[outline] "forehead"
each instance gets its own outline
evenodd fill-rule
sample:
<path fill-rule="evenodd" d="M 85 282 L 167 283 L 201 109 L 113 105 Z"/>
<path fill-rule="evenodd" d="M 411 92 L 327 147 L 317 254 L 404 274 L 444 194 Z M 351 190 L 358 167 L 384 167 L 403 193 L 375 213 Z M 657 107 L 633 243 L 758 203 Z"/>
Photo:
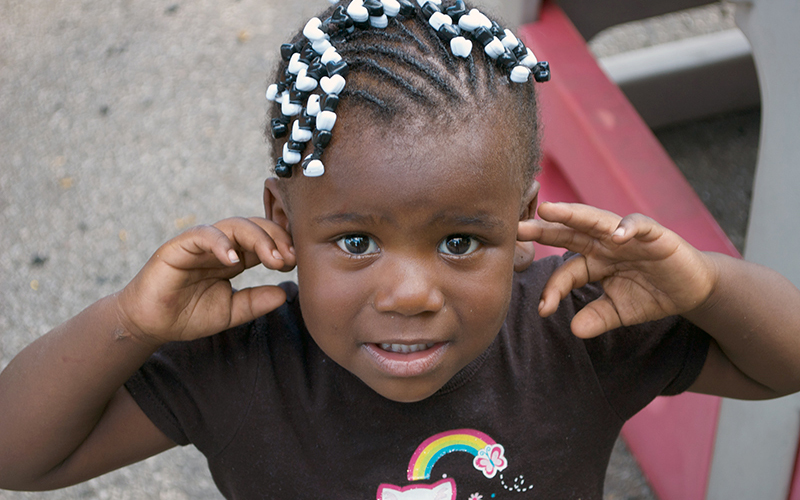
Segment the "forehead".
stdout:
<path fill-rule="evenodd" d="M 369 113 L 351 109 L 349 113 L 343 113 L 335 128 L 334 139 L 323 155 L 326 172 L 319 178 L 305 178 L 300 171 L 287 182 L 293 204 L 303 198 L 316 199 L 323 193 L 341 196 L 344 203 L 352 196 L 369 197 L 397 206 L 416 206 L 420 203 L 450 203 L 467 201 L 467 197 L 518 199 L 523 191 L 521 157 L 503 117 L 496 113 L 442 120 L 430 119 L 427 114 L 407 117 L 385 125 L 370 118 Z"/>

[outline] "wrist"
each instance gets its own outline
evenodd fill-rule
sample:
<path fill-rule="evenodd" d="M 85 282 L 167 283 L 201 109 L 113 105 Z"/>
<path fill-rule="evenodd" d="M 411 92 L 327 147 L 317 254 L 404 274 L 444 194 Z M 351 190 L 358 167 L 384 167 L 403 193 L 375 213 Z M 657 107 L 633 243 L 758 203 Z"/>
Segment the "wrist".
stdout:
<path fill-rule="evenodd" d="M 116 317 L 116 327 L 113 333 L 116 340 L 121 341 L 128 340 L 135 343 L 148 350 L 154 351 L 168 342 L 149 333 L 139 326 L 128 311 L 129 309 L 125 303 L 125 289 L 108 297 L 112 302 Z"/>

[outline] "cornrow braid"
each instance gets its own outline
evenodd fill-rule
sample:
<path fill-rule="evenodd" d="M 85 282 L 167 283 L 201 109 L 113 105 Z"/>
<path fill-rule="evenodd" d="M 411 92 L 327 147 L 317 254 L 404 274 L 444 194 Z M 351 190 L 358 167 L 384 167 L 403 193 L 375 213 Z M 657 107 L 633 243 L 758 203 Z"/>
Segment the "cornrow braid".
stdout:
<path fill-rule="evenodd" d="M 539 167 L 539 131 L 535 91 L 529 80 L 543 82 L 551 79 L 548 62 L 538 60 L 512 32 L 503 28 L 476 9 L 468 9 L 463 0 L 458 0 L 442 5 L 442 0 L 416 0 L 417 6 L 406 0 L 351 0 L 348 6 L 332 6 L 319 17 L 312 18 L 292 41 L 281 46 L 282 61 L 277 70 L 277 82 L 267 88 L 267 98 L 277 104 L 266 130 L 276 155 L 282 151 L 274 170 L 277 177 L 291 177 L 293 165 L 300 163 L 306 176 L 315 177 L 323 174 L 322 153 L 331 141 L 340 99 L 371 109 L 377 119 L 388 121 L 411 108 L 432 114 L 448 116 L 468 104 L 481 107 L 488 99 L 514 114 L 515 124 L 528 131 L 525 175 L 531 180 Z M 310 142 L 314 151 L 302 158 Z M 277 141 L 289 137 L 280 148 Z"/>

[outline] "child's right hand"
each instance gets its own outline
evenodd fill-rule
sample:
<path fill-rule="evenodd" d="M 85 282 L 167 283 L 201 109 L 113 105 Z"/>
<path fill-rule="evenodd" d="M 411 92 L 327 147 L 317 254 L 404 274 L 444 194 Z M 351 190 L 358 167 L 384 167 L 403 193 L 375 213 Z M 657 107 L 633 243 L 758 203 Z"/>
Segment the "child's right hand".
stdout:
<path fill-rule="evenodd" d="M 135 277 L 116 297 L 120 322 L 128 333 L 138 340 L 154 347 L 170 341 L 186 341 L 208 336 L 259 317 L 279 307 L 285 300 L 285 293 L 277 286 L 261 286 L 233 292 L 230 279 L 247 269 L 261 263 L 272 270 L 289 271 L 295 267 L 295 258 L 291 237 L 282 227 L 264 218 L 229 218 L 210 226 L 199 226 L 186 231 L 160 247 Z"/>

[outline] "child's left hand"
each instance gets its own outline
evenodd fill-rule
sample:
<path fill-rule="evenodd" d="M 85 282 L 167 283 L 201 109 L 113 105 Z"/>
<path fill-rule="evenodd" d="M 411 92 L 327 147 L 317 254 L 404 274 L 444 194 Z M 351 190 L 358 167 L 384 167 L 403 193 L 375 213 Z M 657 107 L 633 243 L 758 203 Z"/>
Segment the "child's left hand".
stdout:
<path fill-rule="evenodd" d="M 636 324 L 685 313 L 703 305 L 713 291 L 718 278 L 714 261 L 690 245 L 676 234 L 643 215 L 635 214 L 624 217 L 586 205 L 561 203 L 544 203 L 537 209 L 542 220 L 531 220 L 520 223 L 518 237 L 519 241 L 535 241 L 542 244 L 561 247 L 577 253 L 554 272 L 545 285 L 538 310 L 543 317 L 555 313 L 560 301 L 573 290 L 591 282 L 600 282 L 605 293 L 578 312 L 571 323 L 572 332 L 580 338 L 591 338 L 620 326 Z"/>

